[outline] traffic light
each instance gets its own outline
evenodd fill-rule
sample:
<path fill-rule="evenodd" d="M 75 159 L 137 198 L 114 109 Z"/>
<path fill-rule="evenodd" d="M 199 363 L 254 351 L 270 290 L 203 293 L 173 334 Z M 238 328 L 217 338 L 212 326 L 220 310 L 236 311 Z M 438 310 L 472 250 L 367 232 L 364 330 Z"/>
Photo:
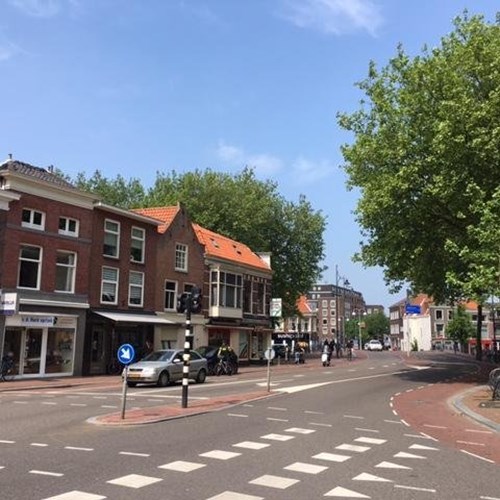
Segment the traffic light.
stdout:
<path fill-rule="evenodd" d="M 188 295 L 187 293 L 183 293 L 177 297 L 177 308 L 176 308 L 178 313 L 183 313 L 187 310 Z"/>
<path fill-rule="evenodd" d="M 202 294 L 201 290 L 197 287 L 193 287 L 191 293 L 191 312 L 197 314 L 195 313 L 200 313 L 202 309 Z"/>

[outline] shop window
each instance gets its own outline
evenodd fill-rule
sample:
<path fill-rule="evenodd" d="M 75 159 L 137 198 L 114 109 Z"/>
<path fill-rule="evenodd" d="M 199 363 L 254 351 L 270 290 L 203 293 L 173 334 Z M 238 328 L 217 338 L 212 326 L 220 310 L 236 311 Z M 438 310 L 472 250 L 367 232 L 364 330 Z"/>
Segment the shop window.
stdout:
<path fill-rule="evenodd" d="M 120 228 L 120 224 L 117 222 L 109 220 L 105 220 L 104 225 L 104 236 L 103 255 L 108 257 L 112 257 L 119 258 L 119 246 Z"/>
<path fill-rule="evenodd" d="M 102 269 L 101 288 L 101 302 L 109 304 L 117 304 L 117 296 L 119 273 L 118 269 L 104 266 Z"/>
<path fill-rule="evenodd" d="M 188 272 L 188 249 L 187 245 L 177 243 L 175 247 L 175 270 L 179 271 Z"/>
<path fill-rule="evenodd" d="M 74 237 L 78 237 L 79 233 L 79 222 L 78 220 L 66 217 L 59 217 L 59 228 L 58 232 L 62 235 Z"/>
<path fill-rule="evenodd" d="M 76 254 L 72 252 L 61 251 L 59 250 L 56 255 L 56 282 L 55 291 L 62 292 L 74 293 L 76 261 Z"/>
<path fill-rule="evenodd" d="M 74 331 L 71 329 L 63 329 L 49 328 L 48 332 L 45 367 L 45 373 L 73 373 L 74 344 Z"/>
<path fill-rule="evenodd" d="M 145 230 L 137 227 L 133 227 L 131 231 L 131 261 L 137 263 L 144 263 L 145 234 Z"/>
<path fill-rule="evenodd" d="M 22 221 L 21 225 L 23 227 L 40 230 L 45 230 L 45 213 L 32 209 L 26 209 L 26 208 L 22 210 Z"/>
<path fill-rule="evenodd" d="M 40 289 L 40 282 L 42 250 L 40 247 L 28 246 L 26 245 L 21 247 L 20 252 L 20 257 L 18 283 L 18 287 L 21 288 Z"/>
<path fill-rule="evenodd" d="M 164 310 L 176 310 L 177 288 L 177 283 L 174 281 L 168 281 L 168 279 L 165 283 L 165 295 Z"/>
<path fill-rule="evenodd" d="M 144 277 L 144 273 L 131 271 L 129 277 L 129 306 L 142 306 L 143 304 Z"/>

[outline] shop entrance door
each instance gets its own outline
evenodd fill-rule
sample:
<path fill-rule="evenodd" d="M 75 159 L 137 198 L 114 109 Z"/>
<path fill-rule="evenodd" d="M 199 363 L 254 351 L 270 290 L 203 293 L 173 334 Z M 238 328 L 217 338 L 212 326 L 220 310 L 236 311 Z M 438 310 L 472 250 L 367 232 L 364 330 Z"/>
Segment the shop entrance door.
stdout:
<path fill-rule="evenodd" d="M 43 333 L 43 329 L 28 328 L 24 333 L 24 342 L 23 359 L 21 360 L 22 366 L 22 375 L 31 374 L 41 374 L 45 364 L 42 357 Z"/>

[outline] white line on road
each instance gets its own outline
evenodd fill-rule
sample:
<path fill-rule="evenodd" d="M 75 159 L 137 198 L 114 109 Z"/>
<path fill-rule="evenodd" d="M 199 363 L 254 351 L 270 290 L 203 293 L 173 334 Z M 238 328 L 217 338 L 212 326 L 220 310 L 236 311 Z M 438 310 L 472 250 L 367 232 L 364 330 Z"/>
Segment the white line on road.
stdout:
<path fill-rule="evenodd" d="M 285 422 L 289 422 L 289 420 L 288 419 L 284 419 L 269 417 L 268 417 L 265 419 L 270 421 Z"/>
<path fill-rule="evenodd" d="M 420 491 L 425 492 L 436 493 L 436 490 L 434 489 L 426 488 L 416 487 L 401 485 L 394 485 L 394 488 L 407 489 L 407 490 Z"/>
<path fill-rule="evenodd" d="M 359 428 L 355 428 L 355 430 L 362 432 L 369 432 L 378 433 L 381 431 L 373 429 Z"/>
<path fill-rule="evenodd" d="M 483 443 L 474 442 L 458 440 L 456 442 L 460 444 L 463 444 L 477 446 L 485 446 L 485 444 Z"/>
<path fill-rule="evenodd" d="M 44 443 L 30 443 L 31 446 L 38 447 L 48 447 L 48 444 Z"/>
<path fill-rule="evenodd" d="M 344 418 L 359 419 L 363 419 L 366 417 L 361 416 L 349 415 L 343 415 Z"/>
<path fill-rule="evenodd" d="M 120 451 L 119 454 L 122 455 L 133 456 L 144 457 L 148 457 L 151 455 L 146 453 L 128 452 L 124 451 Z"/>
<path fill-rule="evenodd" d="M 65 474 L 61 473 L 58 473 L 46 471 L 36 470 L 30 470 L 29 473 L 56 477 L 61 477 Z"/>
<path fill-rule="evenodd" d="M 71 450 L 82 451 L 94 451 L 94 449 L 93 448 L 75 447 L 69 446 L 65 446 L 65 449 Z"/>
<path fill-rule="evenodd" d="M 248 418 L 248 415 L 244 414 L 229 413 L 226 415 L 233 417 L 244 418 Z"/>
<path fill-rule="evenodd" d="M 447 427 L 445 426 L 432 425 L 428 424 L 423 424 L 424 427 L 439 429 L 447 429 Z"/>
<path fill-rule="evenodd" d="M 493 434 L 493 431 L 480 430 L 472 429 L 465 429 L 466 432 L 478 433 L 489 434 Z"/>

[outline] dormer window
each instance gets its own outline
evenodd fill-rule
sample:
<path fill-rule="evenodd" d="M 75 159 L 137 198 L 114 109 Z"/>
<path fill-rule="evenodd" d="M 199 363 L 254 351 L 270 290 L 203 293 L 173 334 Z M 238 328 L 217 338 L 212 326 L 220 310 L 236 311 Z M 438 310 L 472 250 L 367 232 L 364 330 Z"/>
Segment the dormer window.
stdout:
<path fill-rule="evenodd" d="M 45 230 L 45 213 L 32 209 L 26 209 L 26 208 L 22 210 L 22 226 L 28 228 L 40 230 Z"/>

